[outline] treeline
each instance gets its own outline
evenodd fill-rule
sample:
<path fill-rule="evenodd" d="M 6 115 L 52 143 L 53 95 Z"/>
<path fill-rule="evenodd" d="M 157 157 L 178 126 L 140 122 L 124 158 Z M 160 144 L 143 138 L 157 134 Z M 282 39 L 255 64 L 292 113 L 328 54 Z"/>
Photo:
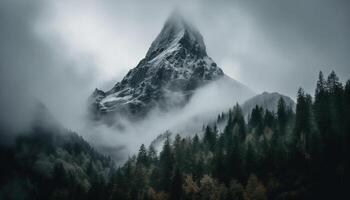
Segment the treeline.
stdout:
<path fill-rule="evenodd" d="M 314 98 L 307 94 L 300 88 L 297 94 L 297 103 L 295 111 L 287 106 L 281 97 L 279 101 L 277 113 L 273 113 L 258 106 L 253 109 L 246 123 L 241 108 L 237 105 L 227 113 L 219 115 L 217 123 L 206 127 L 203 135 L 183 138 L 178 134 L 173 140 L 167 138 L 160 153 L 156 153 L 154 147 L 141 146 L 138 155 L 130 158 L 123 167 L 119 167 L 111 179 L 112 189 L 110 199 L 240 199 L 249 200 L 262 199 L 337 199 L 349 196 L 346 190 L 350 179 L 350 80 L 343 86 L 334 72 L 330 74 L 326 81 L 320 71 Z M 218 124 L 225 124 L 223 131 L 217 128 Z"/>
<path fill-rule="evenodd" d="M 69 200 L 90 199 L 92 200 L 108 198 L 108 185 L 111 175 L 115 171 L 114 163 L 111 159 L 100 154 L 96 151 L 82 138 L 75 133 L 70 131 L 53 128 L 49 130 L 41 127 L 23 133 L 16 138 L 13 144 L 5 145 L 0 145 L 0 200 L 7 200 Z"/>
<path fill-rule="evenodd" d="M 295 110 L 287 106 L 283 99 L 279 99 L 277 112 L 272 112 L 257 106 L 253 109 L 246 120 L 239 105 L 236 105 L 226 113 L 220 114 L 216 122 L 205 127 L 202 134 L 184 138 L 178 135 L 171 139 L 168 133 L 159 154 L 154 147 L 142 145 L 138 154 L 132 157 L 122 166 L 116 169 L 112 160 L 100 154 L 74 132 L 37 128 L 18 136 L 13 144 L 9 146 L 0 145 L 0 199 L 72 200 L 87 199 L 96 200 L 100 199 L 113 200 L 220 200 L 310 199 L 349 199 L 347 190 L 350 180 L 350 80 L 344 86 L 333 71 L 325 80 L 321 71 L 318 79 L 314 98 L 299 88 L 297 95 L 297 104 Z"/>

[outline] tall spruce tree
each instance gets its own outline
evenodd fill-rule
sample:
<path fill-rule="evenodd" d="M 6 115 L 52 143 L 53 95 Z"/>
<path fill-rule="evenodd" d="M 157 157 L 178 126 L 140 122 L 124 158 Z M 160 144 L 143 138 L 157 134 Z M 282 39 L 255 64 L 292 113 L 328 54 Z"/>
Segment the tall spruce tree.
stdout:
<path fill-rule="evenodd" d="M 343 118 L 344 120 L 343 111 L 343 88 L 342 84 L 339 80 L 338 76 L 336 75 L 334 71 L 333 70 L 327 78 L 327 88 L 329 95 L 329 100 L 331 123 L 331 128 L 335 138 L 336 139 L 338 140 L 335 145 L 339 145 L 341 139 L 341 133 L 343 129 L 344 123 Z"/>
<path fill-rule="evenodd" d="M 303 152 L 307 151 L 309 146 L 310 138 L 312 127 L 312 118 L 311 114 L 312 104 L 312 99 L 310 95 L 306 94 L 302 88 L 299 88 L 297 98 L 296 114 L 295 123 L 295 143 Z"/>
<path fill-rule="evenodd" d="M 236 124 L 238 127 L 238 131 L 239 129 L 238 135 L 240 142 L 243 142 L 245 140 L 246 136 L 246 125 L 242 110 L 238 103 L 234 106 L 233 111 L 233 117 L 232 122 L 233 126 L 231 125 L 233 128 Z"/>
<path fill-rule="evenodd" d="M 264 123 L 264 127 L 268 127 L 272 129 L 274 129 L 276 121 L 274 113 L 266 109 L 265 108 Z"/>
<path fill-rule="evenodd" d="M 214 152 L 215 148 L 215 144 L 217 139 L 217 135 L 216 131 L 218 131 L 213 129 L 208 125 L 205 130 L 203 140 L 203 142 L 205 146 L 205 148 L 212 152 Z"/>
<path fill-rule="evenodd" d="M 141 165 L 148 166 L 149 162 L 148 155 L 147 156 L 147 151 L 144 144 L 142 144 L 139 150 L 138 156 L 137 157 L 137 161 L 136 163 L 137 165 Z"/>
<path fill-rule="evenodd" d="M 324 78 L 322 71 L 320 71 L 315 92 L 315 98 L 314 107 L 313 105 L 315 118 L 318 130 L 323 137 L 327 137 L 330 134 L 331 130 L 331 124 L 329 116 L 330 116 L 329 107 L 329 96 L 325 79 Z"/>
<path fill-rule="evenodd" d="M 277 118 L 278 126 L 278 130 L 281 135 L 285 135 L 287 122 L 287 111 L 286 104 L 283 98 L 281 96 L 278 102 Z"/>
<path fill-rule="evenodd" d="M 253 109 L 251 113 L 250 120 L 249 118 L 249 123 L 248 123 L 250 128 L 255 130 L 255 134 L 256 132 L 257 136 L 261 136 L 263 133 L 264 124 L 263 117 L 263 108 L 256 105 Z"/>
<path fill-rule="evenodd" d="M 171 179 L 173 174 L 174 164 L 174 158 L 170 142 L 170 138 L 168 136 L 166 140 L 164 143 L 162 151 L 160 153 L 159 165 L 160 169 L 160 186 L 161 190 L 168 192 L 170 190 L 171 184 Z"/>

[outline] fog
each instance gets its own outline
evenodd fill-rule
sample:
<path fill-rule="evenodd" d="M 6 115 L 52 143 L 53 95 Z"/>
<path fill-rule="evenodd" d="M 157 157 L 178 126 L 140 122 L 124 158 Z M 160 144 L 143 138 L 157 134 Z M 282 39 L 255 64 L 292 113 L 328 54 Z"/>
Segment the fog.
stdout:
<path fill-rule="evenodd" d="M 189 101 L 184 107 L 173 109 L 166 111 L 155 108 L 142 120 L 136 123 L 127 119 L 123 120 L 118 117 L 118 123 L 123 129 L 113 126 L 109 126 L 101 122 L 94 122 L 88 121 L 79 131 L 98 148 L 102 151 L 108 153 L 118 161 L 123 161 L 130 156 L 137 152 L 138 148 L 143 144 L 147 146 L 160 135 L 168 131 L 172 134 L 170 138 L 173 139 L 176 134 L 179 134 L 183 137 L 197 135 L 202 136 L 202 127 L 215 122 L 218 116 L 222 112 L 226 112 L 237 103 L 241 103 L 255 94 L 250 91 L 244 91 L 248 88 L 236 88 L 231 85 L 233 84 L 226 76 L 203 86 L 196 90 Z M 162 145 L 154 147 L 159 149 Z"/>
<path fill-rule="evenodd" d="M 155 111 L 142 123 L 129 126 L 121 133 L 102 124 L 93 126 L 87 119 L 87 99 L 95 88 L 109 89 L 144 57 L 153 40 L 159 32 L 166 18 L 174 8 L 180 9 L 187 14 L 203 35 L 208 53 L 224 72 L 259 93 L 263 91 L 278 92 L 294 97 L 299 86 L 303 86 L 307 92 L 313 93 L 318 71 L 323 70 L 327 73 L 334 69 L 343 81 L 350 75 L 348 51 L 350 52 L 349 2 L 340 0 L 330 1 L 302 1 L 284 2 L 271 0 L 261 1 L 192 1 L 163 1 L 159 0 L 143 1 L 81 1 L 53 1 L 35 0 L 31 1 L 17 0 L 5 0 L 0 2 L 0 124 L 7 125 L 16 131 L 25 129 L 33 116 L 32 103 L 38 101 L 42 102 L 57 120 L 69 129 L 76 131 L 89 141 L 105 151 L 113 152 L 116 158 L 124 159 L 128 155 L 136 150 L 141 143 L 148 143 L 166 129 L 171 129 L 175 132 L 183 132 L 183 126 L 189 130 L 194 128 L 186 125 L 189 119 L 196 119 L 197 111 L 209 108 L 216 110 L 206 110 L 209 117 L 218 110 L 223 109 L 230 104 L 218 99 L 213 106 L 206 100 L 216 96 L 214 86 L 208 86 L 207 91 L 197 93 L 186 109 L 164 115 Z M 197 123 L 191 121 L 188 125 L 201 126 L 204 119 L 197 119 Z"/>

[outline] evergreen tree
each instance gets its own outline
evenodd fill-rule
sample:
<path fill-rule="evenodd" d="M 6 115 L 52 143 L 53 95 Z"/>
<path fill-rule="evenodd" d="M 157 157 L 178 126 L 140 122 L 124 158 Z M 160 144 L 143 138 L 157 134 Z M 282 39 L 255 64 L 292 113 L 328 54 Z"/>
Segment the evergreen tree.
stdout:
<path fill-rule="evenodd" d="M 295 127 L 295 146 L 296 144 L 298 149 L 304 153 L 307 153 L 309 150 L 310 139 L 312 127 L 312 117 L 311 113 L 312 109 L 312 100 L 310 95 L 304 93 L 304 90 L 300 87 L 298 91 L 297 102 L 296 110 Z"/>
<path fill-rule="evenodd" d="M 240 142 L 243 142 L 245 140 L 246 136 L 246 125 L 242 110 L 238 103 L 237 103 L 234 108 L 233 111 L 232 125 L 230 125 L 234 128 L 235 125 L 237 125 L 239 129 L 238 135 L 239 137 Z"/>
<path fill-rule="evenodd" d="M 263 133 L 264 124 L 263 123 L 263 109 L 257 105 L 256 106 L 253 110 L 252 110 L 250 118 L 249 123 L 250 128 L 254 128 L 255 129 L 255 133 L 259 136 L 261 136 Z"/>
<path fill-rule="evenodd" d="M 329 106 L 329 95 L 325 79 L 324 78 L 322 71 L 320 71 L 319 76 L 317 83 L 315 94 L 314 111 L 315 119 L 317 126 L 318 130 L 320 133 L 324 138 L 328 138 L 331 132 L 331 126 Z"/>
<path fill-rule="evenodd" d="M 160 168 L 160 175 L 161 179 L 160 182 L 160 186 L 161 190 L 168 192 L 170 189 L 171 183 L 171 179 L 173 174 L 174 164 L 174 159 L 169 137 L 168 136 L 166 140 L 164 143 L 162 151 L 160 153 L 160 158 L 159 162 Z"/>
<path fill-rule="evenodd" d="M 343 92 L 344 92 L 342 84 L 337 76 L 333 70 L 328 77 L 327 80 L 327 88 L 329 95 L 330 117 L 331 125 L 331 129 L 335 139 L 335 142 L 334 140 L 336 146 L 340 144 L 342 139 L 341 136 L 344 124 L 343 101 Z"/>
<path fill-rule="evenodd" d="M 196 154 L 200 149 L 200 142 L 199 138 L 197 134 L 196 133 L 192 140 L 192 146 L 191 144 L 192 148 L 192 154 Z"/>
<path fill-rule="evenodd" d="M 349 157 L 350 153 L 350 81 L 349 79 L 346 83 L 344 91 L 344 124 L 345 122 L 344 130 L 343 145 L 342 143 L 343 149 L 343 153 L 342 157 L 344 161 L 345 165 L 345 170 L 347 173 L 344 178 L 345 179 L 344 184 L 345 185 L 349 185 L 350 183 L 350 155 Z"/>
<path fill-rule="evenodd" d="M 137 157 L 137 161 L 136 163 L 137 165 L 141 165 L 148 166 L 149 162 L 148 155 L 147 156 L 147 151 L 144 144 L 142 144 L 139 150 L 138 156 Z"/>
<path fill-rule="evenodd" d="M 225 170 L 224 149 L 225 139 L 223 134 L 220 134 L 216 147 L 213 160 L 213 174 L 219 181 L 223 182 L 228 181 L 226 178 Z"/>
<path fill-rule="evenodd" d="M 344 122 L 345 124 L 344 129 L 345 141 L 350 141 L 350 81 L 349 79 L 346 83 L 344 91 Z"/>
<path fill-rule="evenodd" d="M 257 161 L 256 153 L 254 148 L 252 142 L 248 142 L 248 143 L 245 155 L 245 168 L 248 173 L 256 173 Z"/>
<path fill-rule="evenodd" d="M 276 121 L 274 113 L 266 109 L 265 111 L 264 120 L 264 127 L 268 127 L 272 129 L 274 129 L 275 125 L 275 121 Z"/>
<path fill-rule="evenodd" d="M 283 98 L 281 96 L 278 102 L 277 118 L 278 126 L 279 133 L 282 135 L 285 135 L 287 122 L 287 110 L 285 102 Z"/>
<path fill-rule="evenodd" d="M 213 129 L 209 126 L 207 126 L 204 133 L 203 142 L 205 146 L 209 151 L 214 152 L 215 148 L 216 138 L 217 140 L 217 134 L 215 129 Z"/>
<path fill-rule="evenodd" d="M 240 134 L 239 125 L 235 125 L 234 129 L 233 130 L 233 135 L 231 140 L 230 141 L 226 150 L 227 152 L 227 158 L 226 171 L 228 178 L 235 178 L 241 180 L 242 180 L 244 174 L 243 173 L 243 168 L 242 163 L 243 165 L 242 156 L 243 148 L 243 144 L 240 139 Z"/>
<path fill-rule="evenodd" d="M 147 153 L 149 161 L 149 162 L 154 164 L 155 163 L 158 161 L 157 152 L 153 145 L 150 145 Z"/>

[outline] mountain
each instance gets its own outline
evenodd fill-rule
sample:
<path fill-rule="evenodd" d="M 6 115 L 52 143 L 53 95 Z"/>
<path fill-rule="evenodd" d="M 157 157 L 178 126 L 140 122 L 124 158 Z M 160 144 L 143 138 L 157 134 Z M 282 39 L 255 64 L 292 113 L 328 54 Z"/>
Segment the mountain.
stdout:
<path fill-rule="evenodd" d="M 243 113 L 245 113 L 245 115 L 248 115 L 256 105 L 268 110 L 271 111 L 277 112 L 277 108 L 279 99 L 282 97 L 286 104 L 289 108 L 295 109 L 295 103 L 290 97 L 274 92 L 273 93 L 263 92 L 264 93 L 255 96 L 251 98 L 244 102 L 242 106 Z"/>
<path fill-rule="evenodd" d="M 1 165 L 0 178 L 0 199 L 100 199 L 107 199 L 103 195 L 107 195 L 105 191 L 101 191 L 100 187 L 108 182 L 110 175 L 114 170 L 114 163 L 110 158 L 103 155 L 98 152 L 87 142 L 79 135 L 64 128 L 50 113 L 42 103 L 35 105 L 33 119 L 28 127 L 20 132 L 11 132 L 0 124 L 0 135 L 2 139 L 0 143 L 0 161 Z"/>
<path fill-rule="evenodd" d="M 150 111 L 155 108 L 165 111 L 175 108 L 180 108 L 188 103 L 195 91 L 212 82 L 222 79 L 226 86 L 232 88 L 231 91 L 237 99 L 247 96 L 252 96 L 254 93 L 245 86 L 238 82 L 226 76 L 221 68 L 207 55 L 206 48 L 202 36 L 198 30 L 184 19 L 178 12 L 174 12 L 166 21 L 164 26 L 160 33 L 151 45 L 144 59 L 141 60 L 137 66 L 129 71 L 126 76 L 111 89 L 105 92 L 96 88 L 89 99 L 91 111 L 95 119 L 108 118 L 108 116 L 113 116 L 113 121 L 115 116 L 121 116 L 136 119 L 146 115 Z"/>

